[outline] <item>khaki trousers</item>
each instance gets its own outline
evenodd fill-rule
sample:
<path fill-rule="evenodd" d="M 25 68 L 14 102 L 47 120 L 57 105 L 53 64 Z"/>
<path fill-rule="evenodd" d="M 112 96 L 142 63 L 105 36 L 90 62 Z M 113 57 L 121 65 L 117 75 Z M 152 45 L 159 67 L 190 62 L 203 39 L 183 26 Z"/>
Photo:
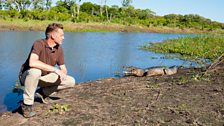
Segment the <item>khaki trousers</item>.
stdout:
<path fill-rule="evenodd" d="M 31 105 L 35 104 L 34 103 L 34 100 L 35 92 L 38 86 L 39 86 L 43 89 L 43 93 L 47 96 L 51 95 L 53 92 L 68 88 L 74 87 L 75 85 L 75 79 L 72 77 L 68 75 L 67 76 L 65 80 L 61 81 L 60 80 L 59 76 L 55 73 L 50 73 L 44 76 L 41 76 L 41 71 L 40 69 L 32 68 L 23 73 L 21 81 L 24 83 L 24 92 L 23 94 L 24 104 Z"/>

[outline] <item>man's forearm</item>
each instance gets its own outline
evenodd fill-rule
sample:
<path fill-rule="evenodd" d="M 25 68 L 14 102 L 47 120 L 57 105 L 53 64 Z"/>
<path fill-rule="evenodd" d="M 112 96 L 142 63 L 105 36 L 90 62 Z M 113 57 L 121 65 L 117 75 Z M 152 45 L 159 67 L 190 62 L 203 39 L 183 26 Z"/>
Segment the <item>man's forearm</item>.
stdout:
<path fill-rule="evenodd" d="M 46 71 L 55 72 L 56 68 L 55 67 L 42 62 L 38 60 L 34 60 L 36 61 L 31 61 L 29 65 L 30 65 L 30 67 L 36 68 Z"/>

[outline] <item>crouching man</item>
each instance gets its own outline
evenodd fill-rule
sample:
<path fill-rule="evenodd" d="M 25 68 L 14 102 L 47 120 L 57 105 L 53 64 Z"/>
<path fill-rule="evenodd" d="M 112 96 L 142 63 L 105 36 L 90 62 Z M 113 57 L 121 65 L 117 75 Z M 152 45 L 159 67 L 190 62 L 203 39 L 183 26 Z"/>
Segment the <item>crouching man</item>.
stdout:
<path fill-rule="evenodd" d="M 64 57 L 63 50 L 61 45 L 63 41 L 64 37 L 63 27 L 61 24 L 53 23 L 54 24 L 49 24 L 45 32 L 46 38 L 44 39 L 36 40 L 33 45 L 31 49 L 30 53 L 26 61 L 22 66 L 19 76 L 22 85 L 24 85 L 23 104 L 21 105 L 23 114 L 24 117 L 29 118 L 34 116 L 35 114 L 36 113 L 32 111 L 32 106 L 34 103 L 34 99 L 35 95 L 42 99 L 43 104 L 49 102 L 46 100 L 53 92 L 68 88 L 74 87 L 75 85 L 75 79 L 67 74 L 67 70 L 64 61 Z M 59 67 L 54 67 L 57 65 Z M 39 86 L 40 88 L 37 87 Z"/>

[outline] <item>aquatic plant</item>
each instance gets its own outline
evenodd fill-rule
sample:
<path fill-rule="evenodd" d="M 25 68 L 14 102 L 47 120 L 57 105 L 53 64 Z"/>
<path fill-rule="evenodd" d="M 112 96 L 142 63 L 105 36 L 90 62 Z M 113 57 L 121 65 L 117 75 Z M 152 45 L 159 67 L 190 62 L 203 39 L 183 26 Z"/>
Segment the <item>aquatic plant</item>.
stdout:
<path fill-rule="evenodd" d="M 185 59 L 189 59 L 194 60 L 198 62 L 202 62 L 202 63 L 207 61 L 206 59 L 213 61 L 217 58 L 224 53 L 224 36 L 216 34 L 212 35 L 201 35 L 193 37 L 184 37 L 173 39 L 165 40 L 164 42 L 160 43 L 151 43 L 153 44 L 143 46 L 142 49 L 147 50 L 153 51 L 159 53 L 165 53 L 169 54 L 172 53 L 177 54 L 177 56 Z"/>

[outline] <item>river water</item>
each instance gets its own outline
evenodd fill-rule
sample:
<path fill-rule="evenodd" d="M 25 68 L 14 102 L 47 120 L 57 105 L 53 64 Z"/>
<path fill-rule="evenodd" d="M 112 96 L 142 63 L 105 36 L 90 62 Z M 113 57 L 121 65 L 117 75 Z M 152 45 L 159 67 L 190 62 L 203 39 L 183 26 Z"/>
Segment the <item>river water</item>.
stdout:
<path fill-rule="evenodd" d="M 139 49 L 140 47 L 149 43 L 156 42 L 162 42 L 163 40 L 187 36 L 193 36 L 190 34 L 172 34 L 150 33 L 129 33 L 111 32 L 107 33 L 91 32 L 79 33 L 65 32 L 65 39 L 62 46 L 63 46 L 65 55 L 65 62 L 68 70 L 68 74 L 74 76 L 77 83 L 100 79 L 101 78 L 111 77 L 115 77 L 118 73 L 122 73 L 123 69 L 123 66 L 134 66 L 144 68 L 155 66 L 167 66 L 180 65 L 189 66 L 193 64 L 189 61 L 185 61 L 178 59 L 169 59 L 163 54 L 157 54 L 153 52 L 144 51 Z M 0 112 L 7 111 L 11 111 L 16 108 L 20 104 L 18 102 L 22 99 L 22 95 L 17 93 L 12 93 L 13 87 L 18 79 L 18 72 L 22 63 L 26 60 L 27 57 L 34 40 L 44 38 L 44 32 L 0 32 L 0 101 Z"/>

